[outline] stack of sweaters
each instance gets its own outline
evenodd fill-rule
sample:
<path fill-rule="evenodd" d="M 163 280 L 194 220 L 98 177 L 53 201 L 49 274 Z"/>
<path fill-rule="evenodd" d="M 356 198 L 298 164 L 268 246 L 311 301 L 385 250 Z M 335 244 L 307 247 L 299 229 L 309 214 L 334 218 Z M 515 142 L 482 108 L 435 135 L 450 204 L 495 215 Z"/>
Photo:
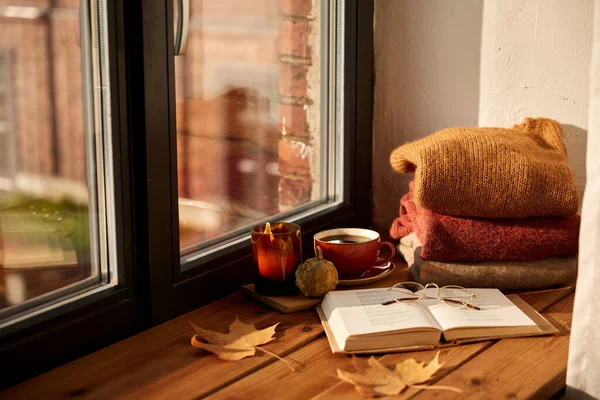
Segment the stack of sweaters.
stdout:
<path fill-rule="evenodd" d="M 394 150 L 390 159 L 392 167 L 398 172 L 416 174 L 408 192 L 400 201 L 400 216 L 393 222 L 390 232 L 392 237 L 400 240 L 399 249 L 409 265 L 414 279 L 420 282 L 434 282 L 440 285 L 458 285 L 468 287 L 494 287 L 504 290 L 515 290 L 546 287 L 574 282 L 576 275 L 579 226 L 580 218 L 576 213 L 579 205 L 578 191 L 568 164 L 560 124 L 545 118 L 527 118 L 524 122 L 509 129 L 495 128 L 450 128 L 435 133 L 421 140 L 404 145 Z"/>

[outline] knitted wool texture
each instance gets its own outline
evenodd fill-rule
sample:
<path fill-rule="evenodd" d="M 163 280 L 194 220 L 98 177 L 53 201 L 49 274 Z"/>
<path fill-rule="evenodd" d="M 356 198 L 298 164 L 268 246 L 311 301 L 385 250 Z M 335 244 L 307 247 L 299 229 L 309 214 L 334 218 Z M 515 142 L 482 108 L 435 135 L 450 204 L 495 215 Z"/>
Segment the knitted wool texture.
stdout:
<path fill-rule="evenodd" d="M 425 260 L 420 256 L 422 248 L 418 246 L 418 237 L 404 237 L 398 247 L 399 252 L 406 258 L 412 276 L 415 281 L 423 283 L 436 282 L 439 286 L 450 285 L 457 285 L 465 287 L 490 288 L 497 288 L 501 290 L 519 290 L 544 288 L 575 283 L 577 274 L 577 257 L 551 257 L 541 260 L 519 261 L 492 261 L 468 263 L 460 262 L 442 262 Z"/>
<path fill-rule="evenodd" d="M 395 240 L 415 232 L 421 243 L 422 248 L 421 257 L 428 260 L 443 261 L 530 260 L 540 259 L 559 255 L 577 255 L 578 248 L 580 217 L 575 214 L 565 217 L 535 217 L 520 219 L 486 219 L 448 216 L 430 211 L 416 205 L 413 196 L 416 183 L 410 182 L 409 191 L 400 201 L 400 215 L 393 223 L 390 229 L 390 234 Z"/>
<path fill-rule="evenodd" d="M 402 173 L 415 173 L 415 200 L 417 205 L 443 214 L 489 218 L 520 218 L 534 216 L 566 216 L 576 213 L 579 205 L 578 193 L 571 170 L 568 165 L 560 123 L 544 118 L 527 118 L 523 123 L 510 129 L 496 128 L 451 128 L 442 130 L 420 140 L 400 146 L 391 153 L 390 162 L 395 171 Z"/>

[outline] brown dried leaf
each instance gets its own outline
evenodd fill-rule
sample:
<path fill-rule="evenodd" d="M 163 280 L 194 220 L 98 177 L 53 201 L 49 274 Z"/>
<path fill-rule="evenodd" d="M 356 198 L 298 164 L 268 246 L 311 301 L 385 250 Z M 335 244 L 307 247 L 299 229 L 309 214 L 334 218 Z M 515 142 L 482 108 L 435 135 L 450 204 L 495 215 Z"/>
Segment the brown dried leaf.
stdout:
<path fill-rule="evenodd" d="M 394 371 L 408 386 L 425 382 L 431 379 L 436 372 L 444 365 L 439 363 L 439 350 L 433 359 L 425 367 L 425 362 L 418 362 L 414 359 L 407 359 L 402 362 L 395 365 Z"/>
<path fill-rule="evenodd" d="M 236 320 L 229 326 L 229 332 L 225 334 L 201 328 L 189 321 L 197 334 L 190 340 L 193 347 L 201 348 L 216 354 L 219 358 L 230 361 L 236 361 L 246 357 L 255 355 L 256 347 L 269 342 L 274 339 L 275 330 L 278 324 L 269 327 L 262 330 L 257 330 L 253 325 L 242 323 L 236 316 Z M 203 338 L 206 342 L 200 341 L 197 337 Z"/>
<path fill-rule="evenodd" d="M 229 361 L 237 361 L 255 354 L 255 348 L 245 350 L 235 349 L 229 349 L 223 346 L 215 345 L 197 340 L 195 335 L 191 340 L 192 346 L 206 350 L 215 354 L 221 359 Z"/>
<path fill-rule="evenodd" d="M 401 363 L 397 363 L 393 370 L 388 369 L 372 357 L 365 363 L 355 358 L 353 360 L 353 364 L 358 371 L 357 373 L 352 373 L 337 369 L 337 375 L 340 380 L 353 384 L 358 393 L 367 396 L 379 396 L 396 395 L 406 388 L 411 386 L 418 387 L 422 389 L 439 389 L 455 391 L 461 393 L 460 389 L 446 386 L 422 386 L 417 384 L 430 380 L 433 376 L 442 366 L 439 362 L 439 351 L 431 362 L 427 364 L 412 359 L 408 359 Z"/>
<path fill-rule="evenodd" d="M 338 369 L 337 374 L 338 378 L 354 385 L 356 390 L 363 395 L 394 395 L 400 393 L 406 386 L 405 382 L 400 379 L 395 373 L 381 364 L 373 357 L 368 359 L 366 366 L 360 365 L 360 361 L 353 360 L 353 364 L 360 371 L 357 373 L 351 373 Z"/>

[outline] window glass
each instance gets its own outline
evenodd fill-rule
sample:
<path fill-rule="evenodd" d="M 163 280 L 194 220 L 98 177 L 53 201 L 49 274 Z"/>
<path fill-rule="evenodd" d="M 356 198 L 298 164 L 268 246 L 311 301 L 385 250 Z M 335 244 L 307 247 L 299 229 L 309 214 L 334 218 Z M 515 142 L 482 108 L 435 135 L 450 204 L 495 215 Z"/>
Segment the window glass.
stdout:
<path fill-rule="evenodd" d="M 40 309 L 110 281 L 107 264 L 100 251 L 107 222 L 99 220 L 99 215 L 106 215 L 104 200 L 108 179 L 98 179 L 103 162 L 97 158 L 106 144 L 103 123 L 97 124 L 94 118 L 103 118 L 104 99 L 108 90 L 101 74 L 104 55 L 101 51 L 91 51 L 101 34 L 96 11 L 98 4 L 82 4 L 82 10 L 77 0 L 41 1 L 24 2 L 13 0 L 0 5 L 0 134 L 0 326 L 16 316 L 26 316 L 29 309 Z M 95 91 L 103 85 L 105 92 L 96 95 Z"/>
<path fill-rule="evenodd" d="M 240 0 L 190 0 L 190 8 L 187 43 L 185 55 L 175 57 L 176 79 L 180 249 L 185 255 L 235 232 L 249 232 L 249 227 L 260 221 L 276 219 L 283 214 L 325 202 L 328 197 L 326 189 L 327 144 L 321 125 L 324 120 L 322 98 L 329 77 L 322 75 L 320 53 L 322 39 L 320 1 Z"/>

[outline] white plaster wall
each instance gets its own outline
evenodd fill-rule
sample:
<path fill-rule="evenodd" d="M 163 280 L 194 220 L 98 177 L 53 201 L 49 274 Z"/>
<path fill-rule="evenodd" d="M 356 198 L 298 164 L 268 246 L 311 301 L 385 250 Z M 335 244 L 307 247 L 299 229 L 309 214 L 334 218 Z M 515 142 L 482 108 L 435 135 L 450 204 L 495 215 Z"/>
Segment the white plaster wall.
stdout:
<path fill-rule="evenodd" d="M 386 231 L 397 214 L 400 196 L 407 191 L 409 178 L 393 172 L 389 164 L 389 155 L 394 148 L 405 142 L 415 140 L 437 130 L 450 126 L 478 124 L 479 107 L 479 73 L 482 13 L 483 5 L 480 0 L 375 0 L 375 29 L 374 36 L 375 72 L 373 138 L 373 224 L 376 229 Z"/>
<path fill-rule="evenodd" d="M 558 120 L 563 126 L 570 165 L 574 172 L 581 194 L 585 183 L 585 156 L 588 116 L 589 77 L 593 36 L 593 0 L 566 1 L 562 0 L 486 0 L 484 4 L 481 53 L 479 125 L 484 126 L 510 126 L 526 116 L 545 116 Z"/>
<path fill-rule="evenodd" d="M 593 0 L 451 0 L 375 0 L 375 89 L 373 151 L 373 224 L 376 229 L 387 230 L 398 212 L 399 197 L 406 192 L 410 177 L 394 173 L 389 165 L 389 154 L 397 145 L 423 137 L 439 129 L 452 126 L 510 126 L 526 116 L 545 116 L 559 120 L 565 129 L 565 141 L 578 186 L 582 189 L 585 183 L 585 155 L 590 61 L 592 40 Z"/>

